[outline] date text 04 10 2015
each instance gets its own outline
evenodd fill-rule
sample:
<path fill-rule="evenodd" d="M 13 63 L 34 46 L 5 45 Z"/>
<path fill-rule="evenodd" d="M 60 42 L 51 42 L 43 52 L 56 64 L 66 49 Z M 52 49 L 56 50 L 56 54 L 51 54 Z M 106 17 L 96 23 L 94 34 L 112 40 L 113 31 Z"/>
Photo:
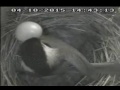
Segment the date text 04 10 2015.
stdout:
<path fill-rule="evenodd" d="M 28 8 L 27 7 L 26 12 L 31 12 L 29 13 L 33 12 L 37 13 L 38 12 L 85 12 L 83 13 L 87 12 L 91 12 L 104 13 L 114 13 L 115 11 L 115 9 L 113 8 L 87 8 L 89 7 L 83 8 L 84 7 L 80 8 L 73 8 L 68 7 L 64 8 Z M 14 12 L 21 12 L 25 9 L 17 8 L 12 8 L 11 11 Z"/>

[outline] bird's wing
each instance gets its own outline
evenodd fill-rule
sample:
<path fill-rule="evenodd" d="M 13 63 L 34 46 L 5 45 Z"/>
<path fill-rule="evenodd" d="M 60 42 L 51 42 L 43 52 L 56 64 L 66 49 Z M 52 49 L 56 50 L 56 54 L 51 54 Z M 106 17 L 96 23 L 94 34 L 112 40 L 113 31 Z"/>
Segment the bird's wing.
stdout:
<path fill-rule="evenodd" d="M 87 59 L 86 59 L 84 55 L 83 55 L 77 50 L 71 46 L 64 42 L 58 39 L 51 36 L 43 36 L 43 41 L 50 44 L 52 47 L 59 48 L 59 52 L 61 56 L 62 57 L 67 61 L 69 62 L 77 68 L 81 73 L 90 77 L 94 79 L 96 79 L 97 78 L 99 73 L 108 74 L 120 74 L 120 64 L 118 63 L 89 63 Z"/>
<path fill-rule="evenodd" d="M 64 42 L 54 37 L 50 36 L 42 36 L 41 41 L 45 42 L 46 43 L 47 43 L 54 48 L 58 48 L 59 49 L 59 53 L 60 57 L 61 57 L 73 65 L 84 75 L 86 75 L 92 78 L 96 78 L 97 77 L 95 73 L 94 75 L 95 72 L 93 67 L 81 53 L 77 50 L 71 46 Z"/>

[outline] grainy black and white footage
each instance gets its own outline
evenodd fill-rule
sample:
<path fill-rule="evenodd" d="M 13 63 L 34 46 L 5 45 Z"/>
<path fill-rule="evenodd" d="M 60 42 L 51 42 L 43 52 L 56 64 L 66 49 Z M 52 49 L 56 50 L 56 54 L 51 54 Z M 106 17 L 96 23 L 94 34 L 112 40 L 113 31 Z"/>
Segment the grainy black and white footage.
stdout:
<path fill-rule="evenodd" d="M 0 61 L 1 69 L 0 68 L 1 74 L 1 86 L 120 86 L 120 27 L 120 7 L 53 7 L 1 7 L 1 57 Z M 22 23 L 27 21 L 31 21 L 41 25 L 43 31 L 42 35 L 39 39 L 33 38 L 29 39 L 24 42 L 19 41 L 15 36 L 15 32 L 18 26 Z"/>

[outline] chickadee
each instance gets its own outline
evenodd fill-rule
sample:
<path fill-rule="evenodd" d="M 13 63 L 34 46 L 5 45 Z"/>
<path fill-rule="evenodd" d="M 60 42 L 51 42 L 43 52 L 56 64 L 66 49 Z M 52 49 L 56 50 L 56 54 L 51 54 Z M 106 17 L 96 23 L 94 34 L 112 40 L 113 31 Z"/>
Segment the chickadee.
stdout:
<path fill-rule="evenodd" d="M 49 35 L 42 35 L 41 37 L 41 33 L 40 36 L 38 33 L 40 33 L 42 32 L 38 30 L 42 29 L 36 23 L 30 22 L 25 22 L 25 23 L 21 25 L 17 28 L 16 35 L 17 39 L 23 41 L 22 45 L 20 47 L 20 54 L 22 58 L 23 62 L 22 63 L 23 67 L 28 71 L 34 73 L 36 73 L 41 76 L 48 76 L 52 74 L 54 74 L 54 68 L 58 65 L 62 64 L 63 61 L 66 61 L 75 67 L 81 74 L 86 75 L 91 78 L 94 79 L 96 79 L 97 78 L 99 73 L 112 74 L 120 74 L 119 70 L 120 66 L 120 64 L 116 63 L 89 63 L 87 60 L 79 51 L 68 44 L 57 38 Z M 32 26 L 30 25 L 37 26 L 37 35 L 36 37 L 36 32 L 34 32 L 35 27 L 29 28 Z M 32 35 L 26 35 L 29 34 L 29 31 L 31 31 L 30 34 Z M 24 40 L 24 37 L 28 37 L 26 38 Z M 32 34 L 33 32 L 35 34 Z M 22 25 L 22 29 L 21 27 Z M 27 25 L 27 29 L 26 27 Z"/>

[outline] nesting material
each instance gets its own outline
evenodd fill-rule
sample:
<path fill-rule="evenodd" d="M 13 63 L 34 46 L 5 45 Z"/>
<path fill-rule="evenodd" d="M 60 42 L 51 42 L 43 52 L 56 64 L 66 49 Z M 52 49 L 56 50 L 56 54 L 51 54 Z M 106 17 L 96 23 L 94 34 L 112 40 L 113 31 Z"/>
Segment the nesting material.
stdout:
<path fill-rule="evenodd" d="M 56 84 L 57 82 L 53 81 L 51 84 L 50 80 L 48 81 L 44 81 L 44 78 L 39 78 L 35 76 L 29 77 L 30 79 L 26 76 L 27 77 L 20 77 L 18 71 L 22 70 L 22 68 L 20 64 L 19 63 L 21 60 L 20 56 L 18 56 L 19 45 L 22 44 L 16 39 L 15 32 L 15 31 L 17 27 L 21 22 L 28 21 L 32 21 L 42 25 L 43 29 L 43 34 L 47 34 L 48 33 L 63 40 L 69 44 L 70 44 L 75 48 L 79 50 L 89 61 L 90 62 L 99 62 L 97 63 L 104 62 L 109 62 L 116 61 L 120 62 L 120 26 L 114 21 L 117 17 L 114 16 L 113 21 L 109 20 L 108 18 L 103 15 L 95 13 L 88 14 L 74 13 L 29 13 L 24 11 L 21 15 L 17 16 L 15 20 L 13 20 L 11 24 L 8 20 L 8 22 L 7 26 L 2 27 L 1 32 L 2 33 L 1 38 L 2 43 L 1 44 L 1 85 L 4 86 L 18 86 L 22 85 L 23 86 L 27 85 L 31 85 L 30 81 L 34 85 L 44 85 L 43 83 L 49 82 L 49 85 L 59 85 L 64 86 L 60 83 Z M 90 80 L 86 77 L 78 77 L 77 72 L 75 76 L 71 74 L 70 83 L 65 83 L 64 85 L 81 86 L 119 86 L 120 84 L 120 77 L 118 76 L 101 75 L 101 77 L 96 81 L 92 81 Z M 60 80 L 66 80 L 66 77 L 62 76 L 61 76 Z M 52 77 L 52 80 L 58 80 L 60 79 L 56 77 Z M 77 43 L 81 43 L 79 47 Z M 74 77 L 78 78 L 78 80 L 74 79 Z M 65 75 L 69 74 L 69 72 L 68 71 Z M 41 29 L 41 26 L 37 28 Z M 81 38 L 79 38 L 78 40 L 79 34 Z M 76 35 L 75 31 L 76 32 L 78 33 Z M 71 35 L 70 37 L 70 33 L 72 33 Z M 20 41 L 24 41 L 23 39 Z M 26 78 L 26 80 L 22 79 Z M 25 81 L 27 80 L 29 80 L 29 81 Z"/>

